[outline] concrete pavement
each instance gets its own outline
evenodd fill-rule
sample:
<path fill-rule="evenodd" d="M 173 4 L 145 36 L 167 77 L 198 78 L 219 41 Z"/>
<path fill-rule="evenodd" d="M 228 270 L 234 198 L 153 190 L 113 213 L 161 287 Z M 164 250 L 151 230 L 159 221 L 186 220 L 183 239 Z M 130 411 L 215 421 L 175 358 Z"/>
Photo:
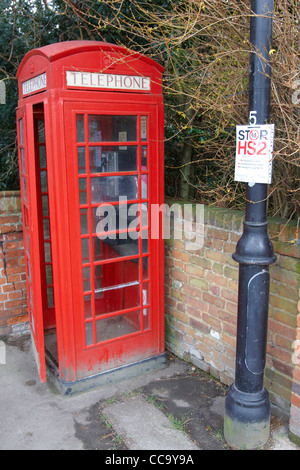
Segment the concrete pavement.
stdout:
<path fill-rule="evenodd" d="M 5 345 L 5 364 L 0 364 L 0 450 L 7 450 L 144 450 L 159 451 L 164 450 L 197 452 L 199 450 L 229 450 L 223 437 L 223 421 L 226 387 L 205 374 L 193 366 L 171 355 L 166 368 L 139 376 L 133 379 L 70 397 L 61 396 L 50 384 L 40 384 L 31 348 L 30 338 L 24 337 L 13 340 L 9 339 Z M 269 441 L 263 449 L 274 450 L 300 450 L 297 446 L 290 442 L 288 438 L 287 423 L 284 416 L 277 417 L 273 415 L 271 421 L 271 435 Z"/>

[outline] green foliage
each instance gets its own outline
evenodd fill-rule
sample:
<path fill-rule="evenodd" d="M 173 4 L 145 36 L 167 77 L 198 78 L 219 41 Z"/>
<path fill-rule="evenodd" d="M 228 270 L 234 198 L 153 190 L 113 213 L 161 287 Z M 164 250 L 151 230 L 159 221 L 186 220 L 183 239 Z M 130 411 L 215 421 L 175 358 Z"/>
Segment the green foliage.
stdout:
<path fill-rule="evenodd" d="M 6 85 L 6 104 L 0 105 L 0 166 L 1 170 L 0 179 L 0 190 L 10 190 L 19 188 L 18 160 L 16 146 L 16 132 L 15 109 L 17 105 L 18 97 L 16 74 L 20 61 L 29 50 L 57 39 L 53 33 L 51 25 L 52 21 L 52 14 L 50 15 L 43 2 L 36 0 L 19 0 L 17 1 L 1 0 L 0 26 L 1 30 L 0 43 L 0 80 L 4 80 Z"/>

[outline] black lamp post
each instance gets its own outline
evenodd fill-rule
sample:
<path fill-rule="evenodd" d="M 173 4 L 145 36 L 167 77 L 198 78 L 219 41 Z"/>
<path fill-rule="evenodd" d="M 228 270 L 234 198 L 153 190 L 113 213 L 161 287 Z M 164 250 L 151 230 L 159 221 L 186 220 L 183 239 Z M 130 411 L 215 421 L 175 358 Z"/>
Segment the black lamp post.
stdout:
<path fill-rule="evenodd" d="M 231 386 L 226 397 L 225 407 L 224 430 L 225 439 L 232 447 L 250 449 L 259 447 L 265 444 L 269 438 L 270 426 L 270 407 L 268 393 L 263 385 L 266 351 L 269 293 L 269 265 L 275 262 L 276 258 L 273 252 L 273 248 L 268 236 L 266 214 L 267 184 L 255 183 L 247 183 L 246 188 L 246 208 L 243 234 L 237 245 L 233 258 L 239 263 L 238 319 L 237 332 L 236 364 L 235 381 Z M 272 37 L 272 18 L 274 4 L 273 0 L 251 0 L 251 6 L 252 12 L 250 30 L 250 40 L 252 47 L 250 58 L 249 85 L 249 110 L 250 124 L 269 124 L 270 102 L 271 68 L 269 59 Z"/>

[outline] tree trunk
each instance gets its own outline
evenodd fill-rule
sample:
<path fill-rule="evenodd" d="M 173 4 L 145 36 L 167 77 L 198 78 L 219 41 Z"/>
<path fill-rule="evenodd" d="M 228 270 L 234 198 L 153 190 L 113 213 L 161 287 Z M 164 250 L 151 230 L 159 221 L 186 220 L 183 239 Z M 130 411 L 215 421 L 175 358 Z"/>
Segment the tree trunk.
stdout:
<path fill-rule="evenodd" d="M 182 168 L 180 169 L 181 173 L 180 178 L 180 197 L 183 199 L 189 199 L 190 187 L 191 166 L 192 152 L 192 147 L 190 143 L 188 142 L 184 142 L 182 154 Z"/>

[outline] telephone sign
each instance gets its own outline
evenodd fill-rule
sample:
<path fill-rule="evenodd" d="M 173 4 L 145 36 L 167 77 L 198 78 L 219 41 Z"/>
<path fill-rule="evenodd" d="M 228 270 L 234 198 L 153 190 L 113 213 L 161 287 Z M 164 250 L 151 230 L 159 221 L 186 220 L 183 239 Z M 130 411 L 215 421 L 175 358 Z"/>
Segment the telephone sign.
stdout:
<path fill-rule="evenodd" d="M 270 125 L 244 126 L 236 126 L 236 150 L 235 173 L 235 181 L 238 181 L 252 183 L 261 183 L 270 184 L 272 175 L 272 157 L 274 133 L 274 124 Z"/>

